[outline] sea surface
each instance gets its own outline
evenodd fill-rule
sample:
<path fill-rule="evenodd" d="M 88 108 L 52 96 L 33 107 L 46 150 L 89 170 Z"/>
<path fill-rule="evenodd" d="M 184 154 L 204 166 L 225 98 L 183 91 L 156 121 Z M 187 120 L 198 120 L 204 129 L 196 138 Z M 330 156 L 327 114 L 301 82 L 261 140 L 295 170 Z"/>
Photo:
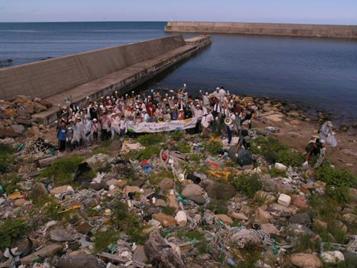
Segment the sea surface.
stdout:
<path fill-rule="evenodd" d="M 186 83 L 190 91 L 194 93 L 200 90 L 211 90 L 220 85 L 234 93 L 258 96 L 265 96 L 300 104 L 313 110 L 320 110 L 330 113 L 333 119 L 340 123 L 345 122 L 357 121 L 357 42 L 346 40 L 314 39 L 297 38 L 242 36 L 232 35 L 212 35 L 213 44 L 193 58 L 179 65 L 152 81 L 148 87 L 177 88 Z M 141 41 L 165 36 L 164 28 L 165 22 L 81 22 L 79 23 L 0 23 L 0 63 L 15 65 L 96 49 Z"/>

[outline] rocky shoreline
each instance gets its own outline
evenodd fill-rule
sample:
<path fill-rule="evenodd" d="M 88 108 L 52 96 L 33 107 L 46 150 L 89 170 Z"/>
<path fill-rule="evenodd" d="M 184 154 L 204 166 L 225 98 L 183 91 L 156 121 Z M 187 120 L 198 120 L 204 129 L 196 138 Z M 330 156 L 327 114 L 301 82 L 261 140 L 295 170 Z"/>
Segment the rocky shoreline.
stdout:
<path fill-rule="evenodd" d="M 38 99 L 19 97 L 11 102 L 1 102 L 0 205 L 0 267 L 62 267 L 73 268 L 86 266 L 91 267 L 304 267 L 354 267 L 357 257 L 357 197 L 356 157 L 353 152 L 357 145 L 356 137 L 349 132 L 338 131 L 339 149 L 328 151 L 327 162 L 319 168 L 302 168 L 303 150 L 306 143 L 318 128 L 318 121 L 310 118 L 297 107 L 266 99 L 252 98 L 258 109 L 251 133 L 251 148 L 255 161 L 254 165 L 239 165 L 229 153 L 229 146 L 213 134 L 207 137 L 183 131 L 179 132 L 139 135 L 97 144 L 82 150 L 57 154 L 55 148 L 56 135 L 54 127 L 36 124 L 28 115 L 40 109 L 46 109 L 46 103 Z"/>

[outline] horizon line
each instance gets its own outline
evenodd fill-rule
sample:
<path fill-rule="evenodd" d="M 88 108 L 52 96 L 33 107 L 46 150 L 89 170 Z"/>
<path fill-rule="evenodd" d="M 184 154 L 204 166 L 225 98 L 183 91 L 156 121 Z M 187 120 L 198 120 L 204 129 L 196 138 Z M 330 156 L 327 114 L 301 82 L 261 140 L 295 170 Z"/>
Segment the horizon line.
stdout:
<path fill-rule="evenodd" d="M 249 21 L 218 21 L 190 20 L 136 20 L 102 20 L 100 21 L 96 20 L 90 21 L 92 20 L 73 20 L 74 21 L 70 20 L 66 21 L 0 21 L 0 24 L 7 23 L 112 23 L 119 22 L 123 23 L 128 22 L 156 23 L 179 22 L 194 22 L 217 23 L 245 23 L 249 24 L 250 23 L 255 24 L 253 23 L 262 24 L 293 24 L 320 25 L 330 25 L 351 26 L 357 26 L 357 22 L 354 24 L 322 23 L 296 22 L 289 22 L 277 21 L 273 22 L 253 21 L 255 22 Z"/>

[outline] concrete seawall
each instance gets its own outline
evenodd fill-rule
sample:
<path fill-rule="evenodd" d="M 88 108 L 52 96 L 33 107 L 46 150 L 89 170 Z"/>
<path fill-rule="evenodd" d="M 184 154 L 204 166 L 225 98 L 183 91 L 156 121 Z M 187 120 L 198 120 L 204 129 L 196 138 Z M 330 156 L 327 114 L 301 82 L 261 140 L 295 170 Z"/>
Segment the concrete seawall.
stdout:
<path fill-rule="evenodd" d="M 346 39 L 357 39 L 357 26 L 339 25 L 318 25 L 296 24 L 283 24 L 261 23 L 226 23 L 204 22 L 168 22 L 165 30 L 168 32 L 182 32 L 207 33 L 230 34 L 253 35 L 278 36 L 295 37 L 329 38 Z"/>
<path fill-rule="evenodd" d="M 55 120 L 59 105 L 64 105 L 66 98 L 70 97 L 72 103 L 81 104 L 87 97 L 96 98 L 109 94 L 116 90 L 124 93 L 140 85 L 178 62 L 191 56 L 211 43 L 209 36 L 202 36 L 184 40 L 181 34 L 128 45 L 92 51 L 33 63 L 4 69 L 0 69 L 0 99 L 10 99 L 17 95 L 24 95 L 43 98 L 52 103 L 54 107 L 42 113 L 33 116 L 36 120 L 49 123 Z"/>

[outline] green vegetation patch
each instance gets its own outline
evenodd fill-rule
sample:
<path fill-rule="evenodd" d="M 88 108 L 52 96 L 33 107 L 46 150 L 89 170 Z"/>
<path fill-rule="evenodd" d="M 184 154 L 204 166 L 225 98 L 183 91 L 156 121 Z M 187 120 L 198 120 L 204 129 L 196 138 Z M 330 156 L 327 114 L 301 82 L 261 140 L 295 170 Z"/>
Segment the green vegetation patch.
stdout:
<path fill-rule="evenodd" d="M 168 215 L 175 216 L 176 214 L 176 209 L 171 207 L 163 207 L 161 210 L 161 212 Z"/>
<path fill-rule="evenodd" d="M 176 141 L 177 141 L 181 140 L 184 136 L 184 132 L 182 131 L 174 131 L 170 133 L 170 138 Z"/>
<path fill-rule="evenodd" d="M 122 202 L 118 200 L 114 200 L 111 205 L 112 212 L 112 223 L 114 224 L 115 228 L 129 235 L 133 241 L 140 244 L 144 243 L 147 237 L 143 232 L 143 226 L 140 220 L 136 214 L 129 211 L 127 204 Z"/>
<path fill-rule="evenodd" d="M 324 163 L 323 165 L 319 167 L 316 171 L 316 177 L 320 180 L 325 182 L 330 185 L 341 187 L 341 186 L 352 187 L 357 187 L 357 176 L 355 176 L 347 170 L 335 168 L 328 163 Z"/>
<path fill-rule="evenodd" d="M 286 171 L 282 171 L 275 168 L 275 167 L 271 167 L 273 168 L 269 169 L 269 173 L 272 178 L 279 177 L 286 177 Z"/>
<path fill-rule="evenodd" d="M 149 176 L 148 178 L 151 184 L 154 185 L 158 185 L 163 179 L 168 178 L 173 178 L 173 176 L 172 172 L 168 170 L 163 169 L 156 172 L 152 172 Z"/>
<path fill-rule="evenodd" d="M 134 155 L 134 159 L 142 160 L 146 160 L 151 158 L 160 154 L 161 149 L 160 145 L 151 145 L 153 146 L 148 146 L 141 150 L 134 152 L 133 157 Z"/>
<path fill-rule="evenodd" d="M 0 224 L 0 250 L 4 250 L 9 247 L 11 247 L 12 243 L 24 237 L 28 231 L 28 227 L 25 221 L 20 220 L 16 219 L 7 219 Z"/>
<path fill-rule="evenodd" d="M 166 141 L 166 136 L 163 134 L 146 134 L 141 136 L 140 136 L 137 138 L 138 142 L 144 146 L 150 146 L 158 144 L 163 143 Z"/>
<path fill-rule="evenodd" d="M 304 158 L 302 154 L 292 149 L 287 146 L 280 143 L 276 138 L 270 137 L 258 137 L 252 141 L 252 153 L 261 155 L 270 163 L 274 163 L 278 162 L 288 166 L 300 166 L 304 163 Z"/>
<path fill-rule="evenodd" d="M 327 184 L 326 189 L 326 195 L 337 202 L 339 204 L 345 204 L 350 202 L 351 197 L 349 193 L 349 187 L 357 187 L 357 177 L 348 171 L 343 169 L 335 168 L 326 162 L 316 170 L 316 175 L 317 179 L 323 181 Z"/>
<path fill-rule="evenodd" d="M 205 151 L 206 149 L 210 154 L 215 155 L 219 154 L 223 149 L 223 145 L 221 141 L 219 140 L 212 140 L 204 144 Z"/>
<path fill-rule="evenodd" d="M 0 176 L 0 183 L 3 187 L 6 193 L 9 194 L 13 193 L 17 188 L 17 183 L 21 181 L 21 177 L 19 176 L 15 173 L 8 173 Z"/>
<path fill-rule="evenodd" d="M 203 232 L 196 230 L 189 231 L 183 230 L 179 230 L 175 235 L 181 239 L 188 241 L 194 241 L 195 243 L 195 247 L 201 255 L 202 254 L 209 253 L 209 245 L 207 240 Z"/>
<path fill-rule="evenodd" d="M 346 243 L 346 235 L 345 231 L 340 227 L 336 221 L 336 219 L 339 219 L 339 205 L 338 201 L 334 199 L 329 195 L 321 196 L 314 195 L 310 197 L 310 203 L 313 213 L 315 219 L 320 219 L 327 223 L 327 228 L 318 228 L 316 225 L 313 230 L 319 234 L 323 242 L 331 242 Z"/>
<path fill-rule="evenodd" d="M 207 208 L 216 214 L 226 214 L 228 213 L 227 202 L 228 201 L 223 200 L 211 199 L 210 203 L 208 204 Z"/>
<path fill-rule="evenodd" d="M 190 144 L 185 141 L 180 141 L 175 144 L 175 149 L 180 152 L 183 153 L 191 153 L 191 148 Z"/>
<path fill-rule="evenodd" d="M 113 230 L 108 230 L 106 231 L 99 231 L 95 233 L 94 238 L 94 247 L 96 252 L 102 252 L 106 250 L 110 244 L 114 243 L 118 240 L 119 236 L 118 232 L 117 232 Z"/>
<path fill-rule="evenodd" d="M 309 251 L 315 252 L 319 250 L 320 250 L 320 240 L 316 239 L 313 239 L 310 235 L 304 234 L 300 235 L 299 235 L 294 247 L 293 251 L 296 252 L 311 252 Z"/>
<path fill-rule="evenodd" d="M 2 144 L 0 144 L 0 175 L 9 171 L 15 159 L 14 155 L 15 150 L 10 147 L 10 146 Z"/>
<path fill-rule="evenodd" d="M 41 172 L 40 176 L 42 177 L 46 177 L 52 179 L 57 186 L 62 185 L 68 184 L 72 183 L 74 178 L 74 174 L 78 166 L 84 159 L 82 156 L 74 155 L 75 156 L 71 156 L 60 159 L 56 161 L 51 165 L 47 167 Z"/>
<path fill-rule="evenodd" d="M 258 174 L 246 175 L 248 174 L 242 174 L 238 176 L 233 178 L 232 181 L 233 184 L 237 190 L 251 198 L 253 198 L 256 192 L 262 189 L 262 182 L 261 184 L 260 178 Z"/>

